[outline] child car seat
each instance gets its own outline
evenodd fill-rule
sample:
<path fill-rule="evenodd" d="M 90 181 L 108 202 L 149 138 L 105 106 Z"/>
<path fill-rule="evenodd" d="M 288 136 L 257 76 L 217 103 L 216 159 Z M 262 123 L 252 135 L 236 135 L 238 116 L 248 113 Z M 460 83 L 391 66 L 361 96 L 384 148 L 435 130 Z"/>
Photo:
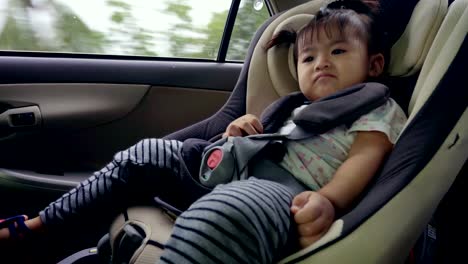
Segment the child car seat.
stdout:
<path fill-rule="evenodd" d="M 284 259 L 280 263 L 402 263 L 464 165 L 468 155 L 466 144 L 468 128 L 468 114 L 466 110 L 468 91 L 463 85 L 467 53 L 466 34 L 468 30 L 468 0 L 456 0 L 448 7 L 447 0 L 420 1 L 386 0 L 381 2 L 383 27 L 387 32 L 389 43 L 393 43 L 388 67 L 389 85 L 397 100 L 410 116 L 408 122 L 386 163 L 371 185 L 352 210 L 335 221 L 326 235 L 314 244 Z M 292 49 L 287 47 L 275 47 L 266 52 L 264 46 L 278 30 L 286 28 L 301 28 L 326 1 L 316 0 L 305 3 L 273 17 L 260 27 L 252 42 L 237 84 L 225 105 L 211 117 L 180 131 L 170 134 L 166 138 L 182 140 L 193 138 L 212 139 L 221 134 L 231 121 L 246 113 L 259 114 L 270 103 L 276 99 L 298 89 L 292 57 Z M 111 237 L 119 237 L 125 223 L 131 224 L 134 220 L 144 224 L 145 220 L 141 217 L 130 218 L 122 225 L 122 217 L 116 220 L 119 226 L 111 231 Z M 136 262 L 143 261 L 148 257 L 141 253 L 146 245 L 142 245 L 137 251 L 141 255 L 131 257 Z M 159 226 L 145 225 L 153 230 L 149 236 L 157 235 Z"/>

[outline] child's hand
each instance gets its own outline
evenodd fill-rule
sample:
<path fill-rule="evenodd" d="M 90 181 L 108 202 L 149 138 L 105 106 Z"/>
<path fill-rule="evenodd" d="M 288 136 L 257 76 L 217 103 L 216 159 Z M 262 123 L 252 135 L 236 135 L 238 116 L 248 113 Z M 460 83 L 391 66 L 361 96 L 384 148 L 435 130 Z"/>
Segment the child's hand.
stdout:
<path fill-rule="evenodd" d="M 251 114 L 247 114 L 245 115 L 240 117 L 229 124 L 227 128 L 225 134 L 224 132 L 223 137 L 234 136 L 241 136 L 258 134 L 263 133 L 263 127 L 261 123 L 257 117 Z"/>
<path fill-rule="evenodd" d="M 328 199 L 317 192 L 310 191 L 306 191 L 297 195 L 293 200 L 291 208 L 291 212 L 294 214 L 294 218 L 297 225 L 299 236 L 299 241 L 302 248 L 305 248 L 322 237 L 329 228 L 334 220 L 335 210 L 332 204 Z"/>

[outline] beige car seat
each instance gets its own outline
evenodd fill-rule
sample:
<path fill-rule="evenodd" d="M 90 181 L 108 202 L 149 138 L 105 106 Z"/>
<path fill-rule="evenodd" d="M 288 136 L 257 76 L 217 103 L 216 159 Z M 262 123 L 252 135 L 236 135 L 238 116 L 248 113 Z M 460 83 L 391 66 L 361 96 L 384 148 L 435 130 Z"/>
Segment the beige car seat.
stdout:
<path fill-rule="evenodd" d="M 467 139 L 468 125 L 468 114 L 466 110 L 468 91 L 465 84 L 454 87 L 462 76 L 458 76 L 466 64 L 467 54 L 466 34 L 468 30 L 468 0 L 455 0 L 449 7 L 446 0 L 420 0 L 415 7 L 404 32 L 391 48 L 388 72 L 393 78 L 413 77 L 417 80 L 406 110 L 409 115 L 409 120 L 391 156 L 373 185 L 352 211 L 335 221 L 326 235 L 314 244 L 282 260 L 281 263 L 403 263 L 409 252 L 464 165 L 468 155 Z M 278 30 L 289 28 L 298 29 L 304 25 L 325 1 L 315 0 L 295 7 L 269 20 L 260 31 L 258 41 L 251 46 L 252 53 L 250 61 L 246 59 L 247 69 L 246 113 L 258 114 L 271 102 L 298 89 L 291 47 L 275 47 L 266 52 L 264 46 Z M 126 225 L 135 225 L 147 232 L 144 241 L 130 258 L 130 263 L 153 263 L 161 251 L 156 244 L 165 242 L 170 235 L 171 219 L 159 208 L 136 207 L 129 209 L 127 214 L 117 218 L 111 228 L 111 244 L 114 249 L 119 242 Z M 406 87 L 391 87 L 397 93 Z"/>

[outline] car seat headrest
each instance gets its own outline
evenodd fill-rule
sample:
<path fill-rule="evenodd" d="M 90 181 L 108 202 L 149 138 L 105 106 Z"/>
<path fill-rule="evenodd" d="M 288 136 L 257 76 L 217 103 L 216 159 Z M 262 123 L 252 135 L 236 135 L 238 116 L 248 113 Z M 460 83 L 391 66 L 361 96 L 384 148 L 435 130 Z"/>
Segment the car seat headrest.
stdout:
<path fill-rule="evenodd" d="M 282 96 L 290 93 L 291 84 L 294 83 L 297 87 L 297 75 L 293 52 L 293 45 L 289 45 L 289 48 L 279 47 L 272 47 L 267 53 L 267 66 L 270 73 L 273 84 L 278 93 Z M 310 21 L 314 16 L 310 14 L 299 14 L 288 18 L 281 22 L 275 29 L 273 35 L 276 35 L 279 31 L 284 30 L 293 29 L 298 30 Z"/>
<path fill-rule="evenodd" d="M 391 48 L 390 58 L 388 71 L 391 76 L 408 76 L 418 72 L 421 68 L 430 47 L 441 24 L 446 12 L 446 6 L 442 4 L 442 1 L 421 1 L 416 5 L 409 22 L 405 30 L 400 38 Z"/>
<path fill-rule="evenodd" d="M 293 45 L 287 46 L 281 45 L 265 51 L 265 46 L 274 35 L 281 30 L 298 30 L 313 18 L 314 14 L 328 1 L 311 1 L 291 9 L 280 15 L 265 29 L 254 50 L 249 70 L 247 84 L 247 113 L 259 115 L 267 105 L 280 97 L 299 90 L 296 69 L 293 56 Z M 408 23 L 402 35 L 391 48 L 387 74 L 391 76 L 409 76 L 418 72 L 421 68 L 430 46 L 442 21 L 446 11 L 441 7 L 444 0 L 436 1 L 420 1 L 415 7 Z"/>

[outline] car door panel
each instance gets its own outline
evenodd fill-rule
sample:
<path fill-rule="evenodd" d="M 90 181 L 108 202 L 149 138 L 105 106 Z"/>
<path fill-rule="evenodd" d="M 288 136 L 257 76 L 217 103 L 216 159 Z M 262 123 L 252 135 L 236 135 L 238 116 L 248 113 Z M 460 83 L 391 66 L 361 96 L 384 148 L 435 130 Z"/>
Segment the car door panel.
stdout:
<path fill-rule="evenodd" d="M 26 84 L 0 85 L 0 102 L 19 101 L 28 102 L 39 107 L 42 119 L 40 125 L 42 129 L 48 130 L 50 129 L 55 130 L 60 129 L 71 130 L 91 127 L 110 122 L 123 117 L 136 107 L 148 90 L 149 86 L 145 85 L 93 84 L 58 84 L 51 83 L 47 84 Z M 5 120 L 11 119 L 11 114 L 4 117 Z M 12 106 L 13 110 L 19 108 Z"/>
<path fill-rule="evenodd" d="M 23 102 L 39 108 L 42 119 L 40 125 L 33 128 L 7 132 L 4 126 L 0 127 L 0 136 L 5 133 L 0 140 L 0 192 L 4 194 L 19 196 L 25 194 L 36 197 L 32 203 L 22 204 L 18 199 L 10 209 L 1 209 L 7 214 L 19 207 L 41 208 L 49 196 L 56 197 L 56 193 L 62 193 L 89 176 L 92 171 L 99 169 L 112 159 L 113 154 L 134 144 L 140 139 L 150 137 L 160 137 L 208 117 L 220 108 L 227 99 L 236 82 L 242 65 L 237 63 L 231 63 L 131 60 L 76 58 L 42 58 L 9 56 L 0 58 L 0 71 L 2 75 L 0 87 L 0 102 Z M 16 192 L 11 192 L 13 185 Z"/>

